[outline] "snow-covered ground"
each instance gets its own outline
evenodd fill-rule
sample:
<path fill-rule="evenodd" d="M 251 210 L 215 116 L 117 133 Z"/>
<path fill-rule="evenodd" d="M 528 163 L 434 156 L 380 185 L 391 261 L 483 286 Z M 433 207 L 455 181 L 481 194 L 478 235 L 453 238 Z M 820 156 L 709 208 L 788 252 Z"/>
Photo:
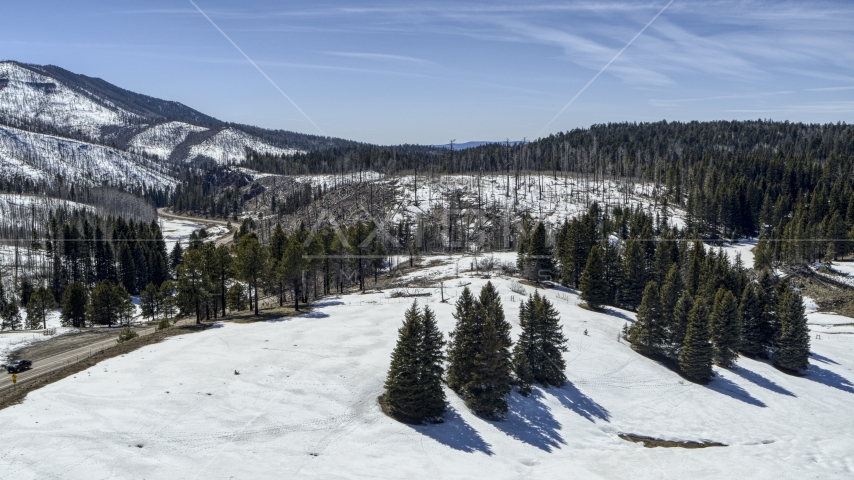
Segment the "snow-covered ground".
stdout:
<path fill-rule="evenodd" d="M 736 370 L 716 370 L 718 376 L 707 386 L 692 384 L 660 364 L 639 355 L 617 339 L 620 329 L 634 318 L 632 313 L 612 309 L 600 315 L 580 308 L 574 291 L 544 290 L 559 311 L 570 350 L 566 355 L 568 384 L 561 388 L 536 389 L 532 397 L 509 396 L 510 412 L 504 421 L 488 421 L 472 415 L 456 395 L 447 390 L 450 407 L 444 424 L 421 426 L 402 425 L 383 415 L 376 404 L 408 299 L 389 299 L 384 293 L 356 294 L 322 301 L 313 312 L 294 318 L 249 324 L 226 323 L 201 333 L 176 337 L 110 360 L 29 394 L 22 404 L 0 410 L 0 472 L 17 479 L 60 477 L 65 478 L 520 478 L 851 478 L 854 473 L 854 416 L 849 414 L 854 394 L 854 334 L 823 335 L 814 342 L 810 370 L 802 377 L 785 375 L 766 362 L 741 358 Z M 648 448 L 619 439 L 619 432 L 676 440 L 714 440 L 730 446 L 710 449 Z M 517 337 L 518 296 L 509 290 L 510 278 L 493 277 Z M 447 334 L 453 327 L 453 305 L 438 303 L 438 293 L 418 300 L 436 310 L 440 327 Z M 487 281 L 461 272 L 462 279 L 445 281 L 446 295 L 459 295 L 459 281 L 477 290 Z M 456 270 L 452 264 L 435 266 L 438 278 Z"/>

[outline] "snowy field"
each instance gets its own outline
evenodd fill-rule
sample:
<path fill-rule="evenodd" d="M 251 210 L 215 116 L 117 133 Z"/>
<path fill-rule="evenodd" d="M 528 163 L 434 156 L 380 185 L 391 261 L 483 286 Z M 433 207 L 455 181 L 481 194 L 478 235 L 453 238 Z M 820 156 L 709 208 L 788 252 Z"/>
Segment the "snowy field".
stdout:
<path fill-rule="evenodd" d="M 408 300 L 389 299 L 384 293 L 350 295 L 324 301 L 312 312 L 295 318 L 251 324 L 226 323 L 198 334 L 179 336 L 103 363 L 30 394 L 22 404 L 0 411 L 0 478 L 305 478 L 734 478 L 851 478 L 854 473 L 854 416 L 850 415 L 854 391 L 854 334 L 823 334 L 814 342 L 810 369 L 803 378 L 783 374 L 766 362 L 741 358 L 736 370 L 716 370 L 718 376 L 707 386 L 695 385 L 617 341 L 618 332 L 634 315 L 617 309 L 601 315 L 580 308 L 573 291 L 545 290 L 560 312 L 570 349 L 566 355 L 569 383 L 562 388 L 536 389 L 532 397 L 509 396 L 510 412 L 504 421 L 488 421 L 472 415 L 457 396 L 447 390 L 450 407 L 443 425 L 405 426 L 384 416 L 376 403 Z M 618 438 L 620 432 L 674 440 L 713 440 L 730 446 L 702 449 L 648 448 Z M 516 338 L 519 296 L 509 290 L 510 279 L 494 277 Z M 453 328 L 453 303 L 439 304 L 437 290 L 432 297 L 418 299 L 436 310 L 440 328 L 447 333 Z M 477 290 L 487 281 L 464 274 L 445 281 L 446 296 L 457 296 L 462 282 Z M 457 267 L 448 264 L 432 268 L 439 278 Z"/>

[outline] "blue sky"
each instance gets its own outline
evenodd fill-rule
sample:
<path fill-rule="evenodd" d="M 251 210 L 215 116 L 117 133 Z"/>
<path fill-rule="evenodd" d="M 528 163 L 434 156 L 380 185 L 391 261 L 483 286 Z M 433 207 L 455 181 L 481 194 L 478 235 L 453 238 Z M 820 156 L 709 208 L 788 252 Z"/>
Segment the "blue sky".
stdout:
<path fill-rule="evenodd" d="M 223 120 L 385 144 L 535 138 L 540 135 L 598 123 L 630 121 L 744 119 L 762 118 L 821 123 L 854 120 L 854 2 L 796 2 L 675 0 L 555 120 L 550 121 L 669 1 L 577 2 L 434 1 L 430 2 L 258 1 L 195 0 L 199 7 L 304 111 L 305 117 L 186 0 L 134 2 L 111 0 L 41 1 L 5 2 L 0 20 L 0 58 L 40 64 L 52 63 L 79 73 L 99 77 L 133 91 L 180 102 Z"/>

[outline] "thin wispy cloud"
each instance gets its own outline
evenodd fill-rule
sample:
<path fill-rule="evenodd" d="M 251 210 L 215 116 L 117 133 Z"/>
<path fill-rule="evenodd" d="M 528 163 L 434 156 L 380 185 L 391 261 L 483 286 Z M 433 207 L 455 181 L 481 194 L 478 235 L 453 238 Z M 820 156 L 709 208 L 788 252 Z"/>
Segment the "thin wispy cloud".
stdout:
<path fill-rule="evenodd" d="M 408 56 L 379 53 L 353 52 L 331 51 L 324 51 L 323 54 L 331 56 L 349 58 L 360 60 L 402 63 L 435 66 L 439 64 L 430 60 Z"/>

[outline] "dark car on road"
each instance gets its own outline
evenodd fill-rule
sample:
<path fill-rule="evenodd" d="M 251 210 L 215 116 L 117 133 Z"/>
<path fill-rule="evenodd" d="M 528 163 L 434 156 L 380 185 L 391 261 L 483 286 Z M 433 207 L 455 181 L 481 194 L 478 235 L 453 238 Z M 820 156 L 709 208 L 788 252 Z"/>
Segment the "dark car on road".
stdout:
<path fill-rule="evenodd" d="M 16 360 L 6 365 L 7 372 L 10 374 L 20 372 L 27 369 L 31 368 L 33 362 L 29 360 Z"/>

